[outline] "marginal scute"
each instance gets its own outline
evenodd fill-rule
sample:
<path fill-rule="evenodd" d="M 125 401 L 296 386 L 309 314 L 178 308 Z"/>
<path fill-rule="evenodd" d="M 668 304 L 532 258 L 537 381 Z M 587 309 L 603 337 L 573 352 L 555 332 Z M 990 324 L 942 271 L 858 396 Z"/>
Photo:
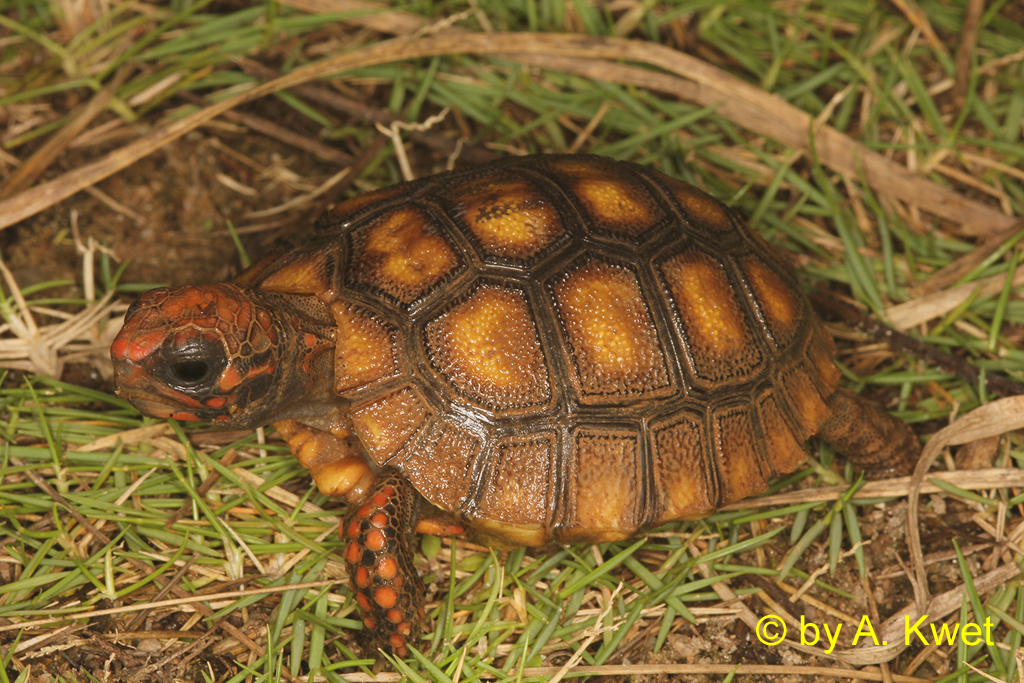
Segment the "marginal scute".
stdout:
<path fill-rule="evenodd" d="M 490 466 L 481 485 L 477 510 L 481 516 L 511 525 L 532 528 L 543 528 L 548 526 L 551 507 L 551 472 L 557 437 L 552 431 L 542 431 L 537 433 L 500 439 L 490 453 Z"/>
<path fill-rule="evenodd" d="M 727 276 L 725 267 L 715 258 L 694 246 L 664 260 L 658 268 L 670 294 L 673 308 L 679 322 L 679 342 L 692 365 L 691 370 L 700 386 L 709 388 L 749 381 L 762 371 L 764 357 L 754 338 L 748 316 Z"/>
<path fill-rule="evenodd" d="M 739 259 L 740 266 L 753 292 L 755 300 L 761 311 L 767 326 L 776 344 L 781 348 L 786 348 L 795 340 L 807 315 L 803 297 L 779 275 L 776 271 L 757 256 L 751 255 Z"/>
<path fill-rule="evenodd" d="M 836 388 L 841 378 L 841 373 L 833 359 L 836 352 L 834 340 L 822 327 L 821 323 L 815 319 L 811 325 L 811 335 L 806 347 L 805 354 L 813 370 L 821 380 L 823 387 L 827 393 Z"/>
<path fill-rule="evenodd" d="M 713 410 L 711 415 L 713 454 L 717 462 L 716 468 L 720 484 L 720 504 L 727 504 L 765 490 L 771 474 L 765 467 L 759 451 L 758 437 L 754 431 L 749 409 L 749 402 L 745 401 L 738 404 L 730 405 Z"/>
<path fill-rule="evenodd" d="M 355 282 L 380 292 L 403 304 L 410 304 L 426 294 L 430 289 L 452 274 L 461 263 L 455 247 L 435 224 L 433 218 L 421 207 L 406 204 L 395 208 L 377 217 L 355 235 L 354 257 L 350 265 L 351 276 Z"/>
<path fill-rule="evenodd" d="M 421 439 L 401 462 L 401 469 L 421 494 L 432 504 L 444 510 L 455 511 L 462 507 L 470 495 L 472 466 L 482 447 L 481 438 L 450 420 L 439 419 L 433 425 L 429 433 Z M 444 476 L 437 476 L 440 471 Z"/>
<path fill-rule="evenodd" d="M 679 205 L 683 216 L 696 228 L 703 232 L 719 233 L 732 232 L 737 230 L 730 219 L 730 212 L 723 204 L 709 195 L 690 185 L 655 171 L 651 171 L 666 188 Z"/>
<path fill-rule="evenodd" d="M 587 228 L 624 238 L 635 240 L 650 233 L 665 223 L 667 216 L 650 188 L 627 166 L 618 166 L 609 161 L 563 156 L 544 160 L 543 166 L 549 170 L 551 178 L 563 186 L 569 196 L 578 202 L 584 215 L 584 222 Z"/>
<path fill-rule="evenodd" d="M 343 301 L 337 301 L 330 306 L 337 328 L 337 338 L 335 376 L 335 391 L 340 394 L 360 388 L 377 381 L 396 375 L 400 369 L 396 344 L 398 334 L 392 326 L 380 320 L 365 310 Z"/>
<path fill-rule="evenodd" d="M 485 408 L 502 411 L 544 405 L 550 402 L 552 394 L 548 370 L 532 311 L 523 291 L 517 288 L 484 285 L 479 287 L 464 300 L 446 310 L 426 326 L 427 343 L 432 366 L 457 393 Z"/>
<path fill-rule="evenodd" d="M 260 289 L 269 292 L 317 296 L 330 289 L 330 280 L 333 270 L 333 254 L 331 250 L 321 250 L 320 252 L 309 254 L 305 257 L 292 260 L 266 274 L 259 283 Z"/>
<path fill-rule="evenodd" d="M 333 208 L 320 223 L 325 226 L 333 226 L 340 222 L 348 221 L 368 209 L 378 208 L 384 203 L 394 198 L 407 195 L 409 187 L 401 185 L 393 185 L 355 196 L 340 203 Z"/>
<path fill-rule="evenodd" d="M 583 403 L 613 403 L 621 400 L 623 396 L 646 397 L 666 396 L 673 393 L 663 348 L 637 277 L 629 268 L 594 259 L 590 259 L 556 279 L 551 287 L 558 315 L 574 364 Z"/>
<path fill-rule="evenodd" d="M 778 406 L 774 388 L 768 387 L 755 398 L 754 403 L 761 434 L 764 439 L 765 451 L 774 474 L 783 474 L 797 469 L 806 458 L 806 453 L 802 444 L 794 434 L 791 427 L 786 421 Z"/>
<path fill-rule="evenodd" d="M 777 394 L 788 404 L 791 415 L 796 422 L 794 431 L 802 442 L 815 434 L 831 413 L 826 401 L 816 385 L 808 368 L 801 362 L 779 373 L 775 387 Z"/>
<path fill-rule="evenodd" d="M 394 391 L 377 399 L 353 406 L 352 413 L 353 427 L 369 454 L 377 464 L 383 466 L 391 460 L 424 424 L 428 415 L 428 410 L 423 400 L 411 386 Z"/>
<path fill-rule="evenodd" d="M 456 222 L 475 238 L 487 256 L 525 261 L 535 257 L 565 233 L 565 229 L 558 211 L 550 196 L 535 180 L 527 176 L 492 170 L 473 178 L 469 182 L 457 184 L 440 192 Z"/>
<path fill-rule="evenodd" d="M 656 524 L 678 519 L 698 519 L 706 516 L 714 510 L 716 501 L 716 492 L 709 479 L 709 465 L 706 458 L 706 452 L 709 446 L 708 438 L 701 416 L 683 412 L 651 422 L 650 437 L 658 504 L 660 511 Z"/>
<path fill-rule="evenodd" d="M 570 457 L 570 505 L 571 517 L 565 518 L 560 540 L 603 542 L 627 538 L 639 529 L 644 484 L 640 467 L 641 450 L 639 434 L 636 430 L 584 426 L 572 430 L 572 453 Z"/>

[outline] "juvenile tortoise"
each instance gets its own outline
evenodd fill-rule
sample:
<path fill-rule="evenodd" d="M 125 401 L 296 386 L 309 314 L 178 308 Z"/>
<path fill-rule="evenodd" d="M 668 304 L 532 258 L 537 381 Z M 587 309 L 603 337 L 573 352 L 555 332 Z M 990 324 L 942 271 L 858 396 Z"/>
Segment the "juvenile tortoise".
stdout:
<path fill-rule="evenodd" d="M 280 249 L 227 283 L 150 291 L 134 302 L 112 347 L 119 393 L 146 415 L 242 428 L 273 424 L 326 495 L 347 497 L 352 506 L 340 530 L 354 597 L 361 609 L 366 648 L 406 655 L 419 634 L 424 588 L 413 567 L 410 537 L 418 519 L 448 514 L 477 535 L 503 544 L 532 545 L 619 540 L 672 520 L 701 518 L 722 505 L 763 491 L 772 477 L 795 470 L 804 459 L 803 441 L 814 434 L 873 474 L 907 471 L 920 446 L 909 427 L 839 386 L 833 344 L 783 262 L 732 210 L 691 186 L 646 167 L 589 156 L 554 155 L 518 158 L 381 189 L 343 202 L 317 223 L 299 244 Z M 420 523 L 420 531 L 445 532 L 435 523 Z"/>

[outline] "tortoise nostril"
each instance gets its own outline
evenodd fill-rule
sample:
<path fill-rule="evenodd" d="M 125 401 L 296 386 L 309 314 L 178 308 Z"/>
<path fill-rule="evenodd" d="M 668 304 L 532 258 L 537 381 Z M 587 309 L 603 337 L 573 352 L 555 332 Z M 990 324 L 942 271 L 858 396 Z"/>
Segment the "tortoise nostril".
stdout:
<path fill-rule="evenodd" d="M 169 366 L 168 369 L 171 376 L 176 380 L 183 385 L 193 385 L 201 383 L 208 378 L 211 370 L 210 366 L 207 362 L 199 360 L 190 360 L 186 361 L 180 361 Z"/>

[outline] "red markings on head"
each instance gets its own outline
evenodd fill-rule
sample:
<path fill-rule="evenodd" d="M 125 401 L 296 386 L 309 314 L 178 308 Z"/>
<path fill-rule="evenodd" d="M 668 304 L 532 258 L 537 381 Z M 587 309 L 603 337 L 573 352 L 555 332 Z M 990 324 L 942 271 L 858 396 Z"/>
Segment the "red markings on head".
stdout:
<path fill-rule="evenodd" d="M 244 378 L 235 366 L 228 366 L 222 373 L 218 386 L 220 391 L 227 392 L 233 389 L 241 383 Z"/>
<path fill-rule="evenodd" d="M 116 360 L 140 361 L 161 345 L 169 334 L 173 334 L 179 346 L 195 334 L 205 334 L 208 339 L 222 339 L 230 356 L 238 355 L 246 344 L 256 353 L 264 352 L 277 344 L 278 339 L 272 315 L 253 298 L 252 293 L 228 283 L 209 285 L 184 287 L 173 290 L 162 289 L 146 293 L 133 305 L 124 327 L 112 347 L 112 354 Z"/>
<path fill-rule="evenodd" d="M 275 360 L 267 363 L 249 368 L 246 374 L 242 379 L 243 381 L 247 381 L 262 375 L 272 375 L 275 371 L 277 364 Z M 223 383 L 220 386 L 221 390 L 228 390 Z M 229 366 L 228 370 L 235 370 L 234 366 Z"/>
<path fill-rule="evenodd" d="M 179 317 L 197 308 L 205 309 L 207 304 L 213 300 L 212 295 L 202 289 L 195 287 L 185 287 L 176 291 L 176 296 L 165 295 L 165 300 L 157 302 L 169 317 Z"/>
<path fill-rule="evenodd" d="M 166 331 L 162 330 L 158 330 L 136 336 L 128 340 L 127 351 L 127 360 L 138 362 L 148 357 L 157 348 L 161 346 L 167 335 Z"/>
<path fill-rule="evenodd" d="M 277 343 L 277 338 L 272 317 L 267 311 L 261 308 L 256 308 L 256 322 L 264 333 L 264 335 L 258 338 L 259 342 L 264 342 L 266 346 L 253 340 L 253 347 L 258 352 L 265 350 L 269 346 Z"/>
<path fill-rule="evenodd" d="M 130 342 L 127 338 L 117 337 L 111 345 L 111 356 L 116 361 L 122 361 L 127 359 L 128 350 L 130 346 Z"/>

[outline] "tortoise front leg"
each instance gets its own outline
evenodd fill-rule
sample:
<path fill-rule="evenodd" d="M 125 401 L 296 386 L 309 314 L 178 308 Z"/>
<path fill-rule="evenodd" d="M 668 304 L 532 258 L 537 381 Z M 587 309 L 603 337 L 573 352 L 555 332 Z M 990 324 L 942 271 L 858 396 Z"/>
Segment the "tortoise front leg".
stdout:
<path fill-rule="evenodd" d="M 368 461 L 368 457 L 358 440 L 348 429 L 339 412 L 330 414 L 322 420 L 324 429 L 315 428 L 293 419 L 279 420 L 273 425 L 289 445 L 290 450 L 305 468 L 309 470 L 321 493 L 333 497 L 347 496 L 350 502 L 362 499 L 375 477 Z"/>
<path fill-rule="evenodd" d="M 343 523 L 340 536 L 347 541 L 344 554 L 352 592 L 361 611 L 364 628 L 360 642 L 370 655 L 379 649 L 403 657 L 409 655 L 408 642 L 417 640 L 424 615 L 423 603 L 425 588 L 413 565 L 413 529 L 420 496 L 410 483 L 393 468 L 385 468 L 361 504 L 353 505 Z"/>
<path fill-rule="evenodd" d="M 403 657 L 409 654 L 408 643 L 418 638 L 424 614 L 423 605 L 425 588 L 413 565 L 414 528 L 421 533 L 448 536 L 462 534 L 464 527 L 446 515 L 437 515 L 420 519 L 418 513 L 420 495 L 395 468 L 385 468 L 379 473 L 374 472 L 358 439 L 349 431 L 346 419 L 338 410 L 318 418 L 315 427 L 292 419 L 277 421 L 274 425 L 300 463 L 309 470 L 320 491 L 327 496 L 347 496 L 350 507 L 339 531 L 340 538 L 347 543 L 343 552 L 353 596 L 360 609 L 364 630 L 359 639 L 366 653 L 374 657 L 378 649 Z"/>

